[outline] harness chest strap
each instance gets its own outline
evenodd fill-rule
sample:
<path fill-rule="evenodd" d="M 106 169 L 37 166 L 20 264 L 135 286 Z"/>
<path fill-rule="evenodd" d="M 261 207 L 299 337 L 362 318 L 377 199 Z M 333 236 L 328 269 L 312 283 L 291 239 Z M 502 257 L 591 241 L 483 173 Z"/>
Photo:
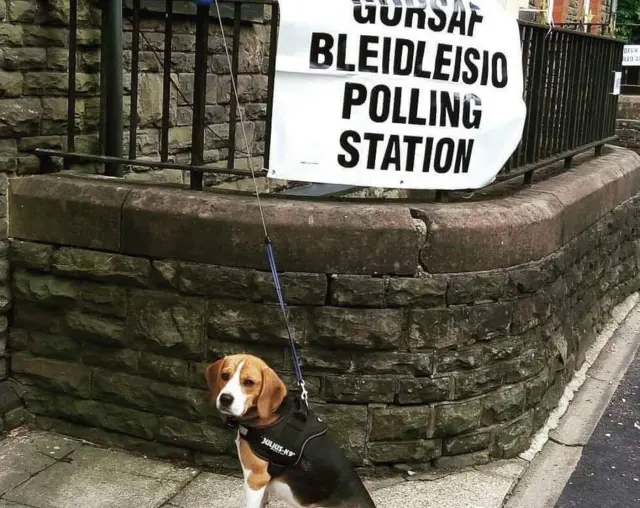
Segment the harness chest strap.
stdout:
<path fill-rule="evenodd" d="M 312 440 L 325 434 L 328 430 L 326 424 L 314 415 L 300 399 L 296 398 L 289 410 L 285 411 L 277 421 L 270 425 L 262 427 L 249 427 L 240 423 L 236 424 L 232 421 L 227 421 L 228 425 L 236 426 L 242 439 L 246 441 L 255 455 L 269 462 L 269 474 L 276 476 L 281 473 L 284 469 L 295 466 L 299 463 L 304 451 L 305 446 Z"/>

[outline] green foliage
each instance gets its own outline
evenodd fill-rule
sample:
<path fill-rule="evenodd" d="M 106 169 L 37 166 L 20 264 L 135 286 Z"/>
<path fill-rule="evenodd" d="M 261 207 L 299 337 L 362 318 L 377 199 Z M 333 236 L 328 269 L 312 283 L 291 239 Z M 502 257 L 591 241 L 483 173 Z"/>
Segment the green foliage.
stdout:
<path fill-rule="evenodd" d="M 632 43 L 636 43 L 640 42 L 640 4 L 640 0 L 618 0 L 618 5 L 616 19 L 617 31 L 617 35 L 619 38 L 627 40 Z M 639 25 L 639 26 L 630 26 L 632 25 Z"/>

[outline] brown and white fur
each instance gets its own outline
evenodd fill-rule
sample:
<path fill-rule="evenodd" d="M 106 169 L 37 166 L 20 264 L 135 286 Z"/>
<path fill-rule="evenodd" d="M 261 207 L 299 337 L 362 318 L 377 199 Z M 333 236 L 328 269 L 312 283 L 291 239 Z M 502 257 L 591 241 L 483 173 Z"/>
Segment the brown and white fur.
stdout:
<path fill-rule="evenodd" d="M 375 507 L 362 483 L 338 447 L 331 442 L 322 442 L 318 446 L 330 454 L 329 460 L 321 460 L 325 473 L 329 467 L 330 484 L 335 485 L 333 499 L 322 505 L 315 502 L 302 504 L 296 498 L 294 491 L 300 495 L 302 490 L 313 489 L 314 477 L 309 478 L 303 471 L 291 471 L 288 476 L 273 478 L 268 473 L 268 462 L 256 456 L 246 441 L 238 434 L 236 438 L 237 449 L 244 476 L 246 508 L 260 508 L 265 506 L 268 494 L 272 493 L 295 508 L 313 508 L 350 506 L 366 508 Z M 261 359 L 254 356 L 242 354 L 229 356 L 215 362 L 207 367 L 205 376 L 217 408 L 224 415 L 230 416 L 246 425 L 267 426 L 275 422 L 279 417 L 276 411 L 283 401 L 287 393 L 286 387 L 274 371 Z M 313 462 L 314 458 L 310 456 L 308 460 Z"/>

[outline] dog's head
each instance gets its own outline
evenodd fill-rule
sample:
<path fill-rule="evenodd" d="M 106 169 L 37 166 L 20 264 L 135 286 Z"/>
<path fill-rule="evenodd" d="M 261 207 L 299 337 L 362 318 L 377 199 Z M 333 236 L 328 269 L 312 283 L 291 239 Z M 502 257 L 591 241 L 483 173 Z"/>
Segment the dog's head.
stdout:
<path fill-rule="evenodd" d="M 261 359 L 254 356 L 244 354 L 228 356 L 215 362 L 206 368 L 205 377 L 218 410 L 223 414 L 238 418 L 244 416 L 251 410 L 255 410 L 260 419 L 266 419 L 279 407 L 286 395 L 286 387 L 273 370 Z"/>

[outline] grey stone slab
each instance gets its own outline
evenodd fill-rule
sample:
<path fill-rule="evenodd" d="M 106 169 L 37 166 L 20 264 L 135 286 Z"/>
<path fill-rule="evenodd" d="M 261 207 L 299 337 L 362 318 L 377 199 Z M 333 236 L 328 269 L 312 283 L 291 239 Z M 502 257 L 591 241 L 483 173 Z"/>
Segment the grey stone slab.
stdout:
<path fill-rule="evenodd" d="M 34 508 L 105 508 L 156 508 L 161 506 L 180 490 L 184 483 L 171 480 L 143 476 L 146 468 L 141 468 L 138 474 L 110 468 L 93 468 L 87 461 L 82 467 L 72 463 L 59 462 L 37 475 L 27 482 L 5 494 L 5 500 L 24 504 Z"/>
<path fill-rule="evenodd" d="M 32 476 L 29 473 L 18 469 L 14 469 L 4 468 L 0 459 L 0 495 L 2 495 L 15 487 L 28 480 Z"/>
<path fill-rule="evenodd" d="M 171 504 L 179 508 L 210 508 L 214 506 L 230 506 L 228 507 L 242 506 L 244 498 L 243 489 L 243 482 L 241 479 L 210 473 L 202 473 L 196 478 L 171 500 Z"/>
<path fill-rule="evenodd" d="M 504 498 L 510 490 L 515 480 L 507 476 L 492 474 L 487 474 L 477 471 L 468 471 L 457 474 L 450 475 L 437 480 L 429 481 L 413 481 L 382 489 L 373 492 L 372 496 L 378 508 L 431 508 L 435 507 L 444 508 L 499 508 L 502 504 Z"/>
<path fill-rule="evenodd" d="M 56 462 L 54 458 L 46 455 L 38 450 L 37 444 L 39 436 L 34 439 L 30 433 L 18 436 L 8 438 L 0 442 L 0 496 L 29 479 L 33 475 L 43 470 Z"/>
<path fill-rule="evenodd" d="M 70 457 L 72 464 L 82 469 L 89 469 L 106 473 L 117 472 L 122 474 L 141 475 L 152 478 L 185 483 L 197 475 L 198 471 L 193 468 L 179 468 L 173 464 L 131 455 L 120 451 L 100 449 L 92 446 L 84 445 L 75 451 Z"/>
<path fill-rule="evenodd" d="M 7 501 L 0 499 L 0 508 L 28 508 L 27 505 L 20 504 Z"/>
<path fill-rule="evenodd" d="M 220 506 L 235 507 L 239 507 L 244 506 L 244 497 L 243 482 L 241 479 L 209 473 L 201 473 L 197 478 L 188 485 L 177 495 L 173 498 L 167 506 L 167 508 L 208 508 Z M 288 508 L 288 505 L 272 496 L 269 501 L 268 508 Z"/>
<path fill-rule="evenodd" d="M 65 457 L 82 445 L 81 441 L 56 434 L 46 432 L 34 431 L 29 434 L 29 436 L 31 443 L 36 449 L 38 451 L 45 455 L 58 460 Z"/>

